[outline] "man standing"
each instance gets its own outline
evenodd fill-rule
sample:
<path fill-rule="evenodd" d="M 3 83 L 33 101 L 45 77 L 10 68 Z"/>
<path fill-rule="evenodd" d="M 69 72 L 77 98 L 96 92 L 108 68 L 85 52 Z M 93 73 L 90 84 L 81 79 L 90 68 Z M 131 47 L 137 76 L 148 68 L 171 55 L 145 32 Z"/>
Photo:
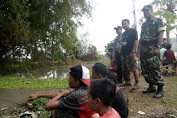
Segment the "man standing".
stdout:
<path fill-rule="evenodd" d="M 147 83 L 149 83 L 149 88 L 148 86 L 147 90 L 143 91 L 143 93 L 150 93 L 154 92 L 156 94 L 152 97 L 156 98 L 160 98 L 163 97 L 163 88 L 164 82 L 162 76 L 162 74 L 160 68 L 161 64 L 160 55 L 160 46 L 163 40 L 163 34 L 165 30 L 165 28 L 161 19 L 158 19 L 153 16 L 153 10 L 151 5 L 145 5 L 142 10 L 144 14 L 144 17 L 147 19 L 145 23 L 143 23 L 141 32 L 141 36 L 139 45 L 138 50 L 138 54 L 140 54 L 140 58 L 141 62 L 142 73 Z M 158 87 L 158 88 L 156 92 L 155 83 Z"/>
<path fill-rule="evenodd" d="M 126 74 L 127 78 L 128 78 L 126 82 L 125 80 L 125 86 L 130 85 L 131 85 L 130 80 L 130 72 L 133 72 L 135 80 L 135 83 L 133 89 L 138 89 L 140 87 L 138 83 L 139 74 L 138 69 L 136 58 L 137 58 L 136 56 L 136 52 L 138 41 L 138 35 L 136 29 L 130 28 L 130 24 L 128 19 L 124 19 L 123 21 L 122 19 L 122 26 L 124 30 L 125 28 L 125 32 L 122 35 L 122 46 L 121 55 L 122 67 L 122 71 L 127 73 Z"/>
<path fill-rule="evenodd" d="M 122 83 L 122 76 L 121 61 L 121 54 L 122 42 L 121 38 L 122 32 L 122 27 L 120 26 L 118 26 L 114 28 L 118 36 L 117 35 L 114 42 L 113 53 L 113 59 L 116 59 L 117 71 L 117 77 L 118 83 Z M 126 79 L 125 76 L 124 74 L 124 79 Z"/>

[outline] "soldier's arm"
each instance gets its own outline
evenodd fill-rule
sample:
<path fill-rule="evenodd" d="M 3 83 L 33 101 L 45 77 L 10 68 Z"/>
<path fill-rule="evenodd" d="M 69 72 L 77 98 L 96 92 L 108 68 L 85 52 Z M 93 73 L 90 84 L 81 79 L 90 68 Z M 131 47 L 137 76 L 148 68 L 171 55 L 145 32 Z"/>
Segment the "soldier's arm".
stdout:
<path fill-rule="evenodd" d="M 163 30 L 162 32 L 160 32 L 158 37 L 157 46 L 160 47 L 161 43 L 162 45 L 164 32 Z"/>
<path fill-rule="evenodd" d="M 160 31 L 162 32 L 159 32 L 157 44 L 158 49 L 157 47 L 154 51 L 154 55 L 156 55 L 160 54 L 160 46 L 163 40 L 163 37 L 164 31 Z"/>
<path fill-rule="evenodd" d="M 157 31 L 159 32 L 158 37 L 157 45 L 160 49 L 160 46 L 163 41 L 163 37 L 165 29 L 164 25 L 161 19 L 157 19 L 157 23 L 156 21 L 157 25 Z"/>

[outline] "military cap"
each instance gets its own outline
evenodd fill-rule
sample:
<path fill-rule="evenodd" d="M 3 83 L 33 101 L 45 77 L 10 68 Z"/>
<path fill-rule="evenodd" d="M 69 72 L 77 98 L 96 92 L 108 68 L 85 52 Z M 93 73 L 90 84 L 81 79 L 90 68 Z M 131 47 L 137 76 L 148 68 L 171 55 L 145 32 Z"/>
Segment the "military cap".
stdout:
<path fill-rule="evenodd" d="M 153 10 L 152 5 L 145 5 L 142 10 L 144 13 L 145 10 L 149 10 L 149 9 Z"/>
<path fill-rule="evenodd" d="M 113 29 L 115 30 L 122 29 L 122 27 L 120 26 L 118 26 Z"/>

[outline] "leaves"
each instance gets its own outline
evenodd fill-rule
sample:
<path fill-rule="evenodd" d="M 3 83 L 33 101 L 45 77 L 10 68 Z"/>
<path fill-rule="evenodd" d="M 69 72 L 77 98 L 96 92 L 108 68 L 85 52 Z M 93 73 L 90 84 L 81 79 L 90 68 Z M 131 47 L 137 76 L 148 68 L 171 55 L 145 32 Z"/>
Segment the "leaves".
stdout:
<path fill-rule="evenodd" d="M 113 49 L 114 44 L 114 40 L 113 40 L 105 46 L 105 51 L 107 56 L 111 59 L 112 59 Z"/>
<path fill-rule="evenodd" d="M 77 28 L 80 22 L 80 18 L 83 16 L 91 17 L 91 10 L 92 8 L 89 0 L 30 0 L 9 0 L 11 1 L 4 0 L 0 0 L 0 33 L 1 31 L 0 38 L 0 63 L 7 63 L 7 58 L 16 61 L 21 61 L 21 59 L 27 59 L 30 57 L 31 61 L 50 61 L 63 60 L 68 50 L 72 50 L 76 46 L 78 41 L 77 36 Z M 74 51 L 73 53 L 69 55 L 73 55 Z"/>
<path fill-rule="evenodd" d="M 160 6 L 158 10 L 156 10 L 158 11 L 154 13 L 155 16 L 159 16 L 164 19 L 167 23 L 165 24 L 167 27 L 167 31 L 170 31 L 176 28 L 175 26 L 177 19 L 177 14 L 173 11 L 175 11 L 175 7 L 177 4 L 176 0 L 154 0 L 152 4 L 156 6 Z"/>

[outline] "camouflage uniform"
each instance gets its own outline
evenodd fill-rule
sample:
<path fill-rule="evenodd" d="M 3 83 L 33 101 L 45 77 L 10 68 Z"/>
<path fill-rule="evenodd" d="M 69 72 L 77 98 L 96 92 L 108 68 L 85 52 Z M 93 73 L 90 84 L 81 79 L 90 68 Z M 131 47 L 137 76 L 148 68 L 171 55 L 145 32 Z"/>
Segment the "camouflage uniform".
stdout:
<path fill-rule="evenodd" d="M 160 52 L 158 55 L 154 55 L 154 50 L 158 48 L 157 45 L 157 44 L 159 33 L 165 30 L 165 28 L 161 19 L 158 19 L 154 17 L 152 17 L 151 20 L 145 22 L 142 26 L 140 42 L 141 42 L 140 51 L 140 56 L 142 73 L 147 83 L 151 83 L 156 84 L 160 83 L 162 84 L 164 83 L 162 75 L 160 68 L 161 67 Z"/>
<path fill-rule="evenodd" d="M 133 72 L 137 70 L 138 68 L 137 61 L 136 60 L 136 56 L 135 54 L 134 58 L 129 58 L 129 55 L 131 54 L 124 54 L 121 56 L 122 66 L 122 71 L 126 71 Z"/>

